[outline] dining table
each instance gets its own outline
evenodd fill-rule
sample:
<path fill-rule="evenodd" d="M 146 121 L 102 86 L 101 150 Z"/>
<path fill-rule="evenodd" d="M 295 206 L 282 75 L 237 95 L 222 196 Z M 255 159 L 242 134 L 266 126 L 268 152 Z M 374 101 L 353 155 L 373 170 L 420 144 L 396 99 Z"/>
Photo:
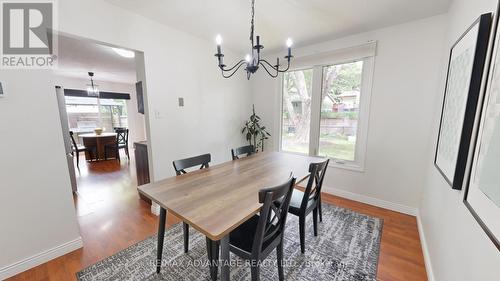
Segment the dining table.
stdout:
<path fill-rule="evenodd" d="M 284 183 L 292 174 L 296 179 L 296 186 L 309 177 L 309 164 L 325 161 L 323 158 L 280 152 L 260 152 L 250 156 L 197 170 L 181 175 L 168 178 L 139 187 L 139 192 L 160 206 L 158 230 L 156 272 L 160 273 L 161 269 L 164 243 L 166 216 L 167 211 L 179 218 L 203 234 L 210 240 L 220 243 L 221 281 L 229 280 L 230 261 L 229 256 L 229 233 L 235 229 L 258 212 L 263 204 L 259 204 L 258 193 L 260 189 L 274 186 Z"/>
<path fill-rule="evenodd" d="M 116 154 L 115 150 L 108 151 L 106 156 L 105 145 L 111 145 L 116 144 L 117 137 L 117 133 L 108 133 L 104 132 L 100 134 L 92 133 L 80 134 L 79 137 L 82 138 L 83 144 L 86 147 L 96 147 L 97 155 L 91 155 L 87 150 L 86 155 L 86 160 L 104 160 L 108 158 L 116 158 Z"/>

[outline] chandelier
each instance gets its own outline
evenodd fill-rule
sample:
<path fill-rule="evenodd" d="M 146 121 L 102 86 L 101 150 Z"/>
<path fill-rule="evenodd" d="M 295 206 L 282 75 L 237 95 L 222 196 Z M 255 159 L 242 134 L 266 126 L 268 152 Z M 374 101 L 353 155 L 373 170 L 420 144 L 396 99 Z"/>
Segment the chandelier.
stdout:
<path fill-rule="evenodd" d="M 276 58 L 276 64 L 272 64 L 266 60 L 261 58 L 261 50 L 265 47 L 260 44 L 260 36 L 254 36 L 255 0 L 252 0 L 251 9 L 251 23 L 250 34 L 251 52 L 245 56 L 245 59 L 241 60 L 232 67 L 228 67 L 224 64 L 223 59 L 224 55 L 221 50 L 222 38 L 219 34 L 216 38 L 217 52 L 215 55 L 218 60 L 218 67 L 221 69 L 223 78 L 228 78 L 232 76 L 243 66 L 247 74 L 247 79 L 250 79 L 251 74 L 255 73 L 261 65 L 271 77 L 276 78 L 280 73 L 285 72 L 290 68 L 290 62 L 292 57 L 291 52 L 292 41 L 289 37 L 286 42 L 288 53 L 285 57 L 287 64 L 286 68 L 280 70 L 280 59 Z"/>
<path fill-rule="evenodd" d="M 99 97 L 99 92 L 98 85 L 94 83 L 93 76 L 94 78 L 94 73 L 92 72 L 88 72 L 88 76 L 90 77 L 90 84 L 87 84 L 87 92 L 88 96 L 93 97 Z"/>

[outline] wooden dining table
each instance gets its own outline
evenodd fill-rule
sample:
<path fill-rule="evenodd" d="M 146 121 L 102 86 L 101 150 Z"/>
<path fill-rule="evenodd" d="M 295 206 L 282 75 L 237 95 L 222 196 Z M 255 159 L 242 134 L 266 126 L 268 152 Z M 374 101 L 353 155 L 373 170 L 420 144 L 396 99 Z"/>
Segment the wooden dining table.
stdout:
<path fill-rule="evenodd" d="M 166 179 L 139 187 L 139 192 L 160 206 L 158 233 L 156 271 L 160 273 L 164 242 L 166 215 L 167 211 L 178 217 L 213 241 L 219 241 L 221 249 L 221 281 L 229 280 L 229 233 L 257 213 L 261 207 L 258 198 L 258 192 L 261 188 L 276 186 L 286 181 L 292 173 L 298 184 L 307 179 L 309 175 L 309 163 L 323 162 L 323 158 L 305 156 L 279 152 L 261 152 L 251 156 L 209 167 Z"/>
<path fill-rule="evenodd" d="M 94 160 L 92 157 L 95 157 L 95 160 L 103 160 L 107 158 L 116 158 L 117 156 L 114 150 L 110 150 L 106 156 L 105 145 L 112 145 L 116 143 L 117 135 L 116 133 L 106 133 L 104 132 L 99 135 L 95 133 L 80 134 L 79 137 L 82 138 L 85 147 L 96 147 L 97 155 L 90 155 L 87 150 L 86 155 L 86 160 Z"/>

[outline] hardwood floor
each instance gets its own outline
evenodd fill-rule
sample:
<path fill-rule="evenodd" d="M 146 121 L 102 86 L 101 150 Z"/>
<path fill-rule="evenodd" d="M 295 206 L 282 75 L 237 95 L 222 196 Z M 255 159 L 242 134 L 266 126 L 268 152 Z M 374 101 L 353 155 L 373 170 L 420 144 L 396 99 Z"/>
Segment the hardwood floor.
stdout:
<path fill-rule="evenodd" d="M 75 273 L 88 266 L 148 237 L 155 234 L 157 229 L 157 217 L 151 214 L 150 205 L 139 199 L 136 188 L 135 165 L 132 150 L 130 164 L 124 157 L 120 164 L 116 161 L 105 161 L 89 164 L 81 160 L 80 166 L 81 174 L 77 175 L 79 191 L 74 197 L 79 225 L 84 247 L 15 276 L 6 280 L 55 280 L 59 281 L 76 280 Z M 336 205 L 369 215 L 383 218 L 384 222 L 377 276 L 377 280 L 386 281 L 398 280 L 413 281 L 427 280 L 422 251 L 415 217 L 345 199 L 324 193 L 322 202 Z M 168 226 L 178 222 L 176 218 L 170 215 L 166 218 Z"/>

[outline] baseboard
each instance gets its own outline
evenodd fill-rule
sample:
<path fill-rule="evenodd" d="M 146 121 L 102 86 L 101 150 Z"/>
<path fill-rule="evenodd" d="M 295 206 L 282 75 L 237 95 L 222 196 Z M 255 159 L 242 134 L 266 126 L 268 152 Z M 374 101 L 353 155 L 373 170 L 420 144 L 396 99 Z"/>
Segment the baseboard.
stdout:
<path fill-rule="evenodd" d="M 350 192 L 345 190 L 334 188 L 324 186 L 323 188 L 324 192 L 355 201 L 383 208 L 402 213 L 414 216 L 417 216 L 418 212 L 418 209 L 413 207 L 408 206 L 397 203 L 391 202 L 376 198 Z"/>
<path fill-rule="evenodd" d="M 0 280 L 3 280 L 13 276 L 29 269 L 49 261 L 56 258 L 83 247 L 83 242 L 81 236 L 76 239 L 63 244 L 47 250 L 22 260 L 7 266 L 0 269 Z"/>
<path fill-rule="evenodd" d="M 421 218 L 420 212 L 418 212 L 417 215 L 417 223 L 422 250 L 423 252 L 425 265 L 428 279 L 428 281 L 433 281 L 435 280 L 433 271 L 432 266 L 430 255 L 428 248 L 424 230 Z"/>

